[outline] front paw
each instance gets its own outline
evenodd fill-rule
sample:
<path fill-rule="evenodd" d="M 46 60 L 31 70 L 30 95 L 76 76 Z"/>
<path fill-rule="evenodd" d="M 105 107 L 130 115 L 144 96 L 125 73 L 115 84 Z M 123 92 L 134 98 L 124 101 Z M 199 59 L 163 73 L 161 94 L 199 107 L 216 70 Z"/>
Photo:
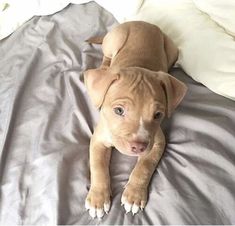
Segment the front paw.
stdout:
<path fill-rule="evenodd" d="M 90 189 L 85 202 L 85 206 L 86 210 L 89 210 L 89 213 L 90 215 L 93 219 L 97 217 L 99 219 L 101 219 L 103 216 L 105 212 L 107 215 L 110 209 L 110 191 L 109 189 L 97 188 L 90 188 Z"/>
<path fill-rule="evenodd" d="M 137 185 L 135 185 L 127 184 L 124 191 L 122 195 L 121 202 L 125 209 L 127 213 L 131 211 L 133 215 L 137 213 L 138 213 L 139 209 L 143 210 L 146 204 L 147 200 L 147 188 L 145 187 L 141 187 Z"/>

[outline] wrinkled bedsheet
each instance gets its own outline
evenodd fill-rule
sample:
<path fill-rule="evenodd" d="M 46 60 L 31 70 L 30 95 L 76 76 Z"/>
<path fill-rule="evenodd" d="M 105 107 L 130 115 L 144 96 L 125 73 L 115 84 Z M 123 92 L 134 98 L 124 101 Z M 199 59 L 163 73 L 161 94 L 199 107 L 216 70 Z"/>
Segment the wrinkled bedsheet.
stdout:
<path fill-rule="evenodd" d="M 83 41 L 90 37 L 104 34 L 117 24 L 113 16 L 94 2 L 81 5 L 70 5 L 62 11 L 51 16 L 34 17 L 9 37 L 0 42 L 0 190 L 0 225 L 41 224 L 47 225 L 64 224 L 173 224 L 235 224 L 235 102 L 213 93 L 205 87 L 189 78 L 180 68 L 172 69 L 171 74 L 187 84 L 189 89 L 186 97 L 170 119 L 164 120 L 163 127 L 168 142 L 165 153 L 153 176 L 149 190 L 149 201 L 144 211 L 133 217 L 130 213 L 126 214 L 120 203 L 121 194 L 137 158 L 125 156 L 113 149 L 110 170 L 113 196 L 111 212 L 101 220 L 91 219 L 83 206 L 89 186 L 89 140 L 98 117 L 99 113 L 91 104 L 84 85 L 82 72 L 88 68 L 98 67 L 102 58 L 100 45 L 90 45 Z"/>

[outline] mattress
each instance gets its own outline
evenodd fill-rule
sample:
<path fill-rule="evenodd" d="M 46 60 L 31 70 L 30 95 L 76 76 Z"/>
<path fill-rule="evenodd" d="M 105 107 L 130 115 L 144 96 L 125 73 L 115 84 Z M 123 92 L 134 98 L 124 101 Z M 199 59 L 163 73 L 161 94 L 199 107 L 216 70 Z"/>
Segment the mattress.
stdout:
<path fill-rule="evenodd" d="M 83 71 L 90 68 L 96 68 L 101 64 L 102 54 L 100 45 L 90 45 L 84 41 L 90 37 L 103 35 L 118 24 L 114 17 L 95 2 L 78 5 L 71 4 L 61 11 L 49 16 L 34 17 L 11 35 L 0 42 L 0 189 L 0 225 L 52 225 L 67 224 L 88 225 L 98 224 L 103 225 L 181 224 L 235 224 L 235 102 L 212 92 L 201 84 L 193 80 L 179 68 L 173 68 L 169 73 L 188 85 L 188 93 L 171 118 L 164 121 L 162 127 L 167 139 L 166 150 L 152 178 L 149 188 L 148 202 L 145 210 L 134 216 L 125 213 L 120 201 L 123 189 L 136 162 L 136 158 L 123 155 L 113 148 L 110 167 L 112 194 L 112 206 L 110 212 L 100 220 L 91 218 L 83 205 L 90 185 L 89 174 L 89 141 L 99 116 L 98 110 L 92 105 L 83 82 Z"/>

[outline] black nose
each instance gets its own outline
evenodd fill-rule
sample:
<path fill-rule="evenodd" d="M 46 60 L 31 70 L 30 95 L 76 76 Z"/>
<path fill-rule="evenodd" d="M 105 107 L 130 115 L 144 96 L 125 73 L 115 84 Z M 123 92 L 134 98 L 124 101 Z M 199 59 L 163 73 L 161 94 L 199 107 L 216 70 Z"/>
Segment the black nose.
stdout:
<path fill-rule="evenodd" d="M 131 151 L 138 154 L 139 153 L 141 153 L 145 151 L 148 145 L 148 142 L 144 142 L 134 141 L 135 142 L 131 142 Z"/>

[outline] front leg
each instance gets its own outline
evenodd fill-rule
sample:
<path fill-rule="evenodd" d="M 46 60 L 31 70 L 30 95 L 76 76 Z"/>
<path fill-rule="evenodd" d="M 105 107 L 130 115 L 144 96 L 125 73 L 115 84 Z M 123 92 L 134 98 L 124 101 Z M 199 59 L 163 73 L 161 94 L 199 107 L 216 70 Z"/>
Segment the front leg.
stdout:
<path fill-rule="evenodd" d="M 110 206 L 110 197 L 111 191 L 110 186 L 109 165 L 111 153 L 111 149 L 106 147 L 100 142 L 96 140 L 94 134 L 91 139 L 90 148 L 90 164 L 91 182 L 91 186 L 88 194 L 86 199 L 85 206 L 89 213 L 92 218 L 95 218 L 96 216 L 101 219 L 104 214 L 104 212 L 108 213 Z"/>
<path fill-rule="evenodd" d="M 130 175 L 129 180 L 125 187 L 121 200 L 122 204 L 127 212 L 132 211 L 133 215 L 137 213 L 139 209 L 143 209 L 146 205 L 147 199 L 148 186 L 153 173 L 154 172 L 159 161 L 160 160 L 165 148 L 165 138 L 160 128 L 159 131 L 155 138 L 155 142 L 151 151 L 147 154 L 143 156 L 139 157 L 135 167 Z"/>

